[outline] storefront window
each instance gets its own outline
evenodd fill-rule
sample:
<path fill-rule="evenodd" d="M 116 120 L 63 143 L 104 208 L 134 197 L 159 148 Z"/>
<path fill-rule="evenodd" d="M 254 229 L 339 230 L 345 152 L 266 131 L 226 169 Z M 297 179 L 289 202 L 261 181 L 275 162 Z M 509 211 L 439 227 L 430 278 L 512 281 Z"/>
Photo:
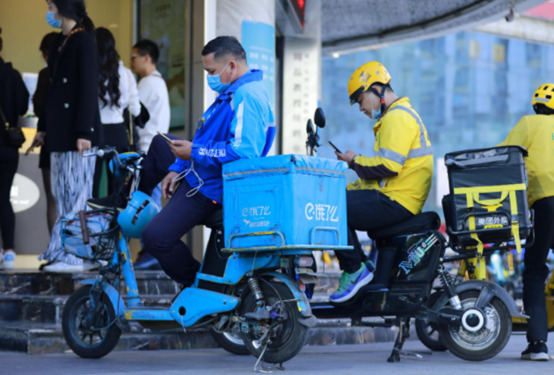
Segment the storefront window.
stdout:
<path fill-rule="evenodd" d="M 157 43 L 160 50 L 160 56 L 157 67 L 164 78 L 168 87 L 171 110 L 170 128 L 183 129 L 185 124 L 185 110 L 184 106 L 185 100 L 185 36 L 186 2 L 181 0 L 138 0 L 138 39 L 149 39 Z"/>

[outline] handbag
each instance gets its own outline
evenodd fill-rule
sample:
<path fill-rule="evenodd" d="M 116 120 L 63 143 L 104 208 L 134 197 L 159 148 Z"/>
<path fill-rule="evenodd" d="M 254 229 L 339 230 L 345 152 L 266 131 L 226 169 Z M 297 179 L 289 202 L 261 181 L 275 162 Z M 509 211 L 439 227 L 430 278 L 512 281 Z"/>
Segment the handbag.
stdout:
<path fill-rule="evenodd" d="M 5 124 L 7 137 L 10 145 L 14 147 L 19 148 L 22 146 L 26 139 L 21 128 L 17 126 L 15 127 L 10 127 L 8 122 L 5 117 L 3 112 L 0 107 L 0 114 Z"/>

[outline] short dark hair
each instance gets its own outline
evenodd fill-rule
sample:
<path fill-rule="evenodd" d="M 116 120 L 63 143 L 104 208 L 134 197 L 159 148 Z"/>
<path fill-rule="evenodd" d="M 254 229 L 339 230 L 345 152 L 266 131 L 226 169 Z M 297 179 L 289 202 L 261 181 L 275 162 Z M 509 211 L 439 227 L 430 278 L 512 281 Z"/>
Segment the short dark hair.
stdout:
<path fill-rule="evenodd" d="M 2 51 L 3 47 L 3 41 L 0 35 L 0 53 Z M 0 33 L 1 35 L 2 30 L 0 26 Z"/>
<path fill-rule="evenodd" d="M 543 115 L 550 115 L 554 114 L 554 110 L 548 107 L 544 104 L 541 103 L 537 103 L 533 105 L 533 108 L 536 114 Z"/>
<path fill-rule="evenodd" d="M 157 64 L 159 57 L 160 52 L 157 44 L 152 41 L 148 39 L 142 39 L 136 43 L 133 47 L 137 49 L 139 54 L 142 56 L 149 55 L 153 63 L 153 64 Z"/>
<path fill-rule="evenodd" d="M 385 85 L 379 82 L 375 82 L 377 83 L 373 83 L 370 87 L 375 87 L 380 91 L 382 90 L 383 86 L 386 86 L 385 90 L 391 90 L 389 91 L 394 92 L 391 85 L 389 84 Z"/>
<path fill-rule="evenodd" d="M 48 56 L 50 51 L 51 50 L 61 34 L 54 32 L 50 32 L 43 37 L 41 41 L 39 49 L 44 55 Z"/>
<path fill-rule="evenodd" d="M 202 56 L 205 56 L 214 53 L 214 59 L 218 59 L 225 56 L 229 55 L 233 56 L 237 60 L 246 62 L 246 54 L 244 49 L 240 43 L 235 37 L 231 36 L 221 36 L 212 40 L 205 45 L 202 51 Z"/>

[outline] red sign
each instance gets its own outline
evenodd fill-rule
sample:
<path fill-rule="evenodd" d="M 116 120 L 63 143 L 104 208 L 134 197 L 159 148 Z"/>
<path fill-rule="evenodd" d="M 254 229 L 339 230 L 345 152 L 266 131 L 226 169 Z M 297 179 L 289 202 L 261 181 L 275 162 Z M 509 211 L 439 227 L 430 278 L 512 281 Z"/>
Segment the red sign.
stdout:
<path fill-rule="evenodd" d="M 554 1 L 548 1 L 544 3 L 524 12 L 525 15 L 548 19 L 550 20 L 554 20 Z"/>

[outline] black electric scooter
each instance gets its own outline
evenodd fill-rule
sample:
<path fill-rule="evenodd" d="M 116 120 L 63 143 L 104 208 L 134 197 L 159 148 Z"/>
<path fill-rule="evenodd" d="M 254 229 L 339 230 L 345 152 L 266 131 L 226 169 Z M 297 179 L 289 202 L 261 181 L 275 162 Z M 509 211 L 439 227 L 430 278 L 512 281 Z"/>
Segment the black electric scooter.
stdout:
<path fill-rule="evenodd" d="M 398 326 L 399 330 L 388 362 L 398 362 L 402 354 L 411 355 L 402 351 L 402 347 L 409 334 L 410 318 L 422 319 L 435 324 L 439 329 L 442 341 L 452 353 L 465 360 L 478 361 L 492 358 L 504 348 L 510 336 L 512 327 L 512 316 L 523 317 L 519 312 L 511 296 L 499 286 L 483 280 L 470 280 L 455 284 L 443 264 L 447 241 L 439 231 L 440 217 L 434 212 L 424 212 L 398 224 L 368 233 L 375 242 L 374 251 L 378 251 L 376 270 L 373 281 L 359 290 L 352 299 L 343 303 L 317 302 L 311 304 L 313 314 L 319 319 L 351 318 L 353 326 Z M 434 281 L 437 277 L 441 281 L 443 292 L 436 303 L 428 304 Z M 307 148 L 313 152 L 319 147 L 317 131 L 313 132 L 309 122 Z M 318 128 L 326 125 L 323 111 L 317 109 L 314 122 Z M 382 322 L 366 321 L 364 317 L 383 317 Z M 291 267 L 288 272 L 295 273 L 295 268 Z"/>

